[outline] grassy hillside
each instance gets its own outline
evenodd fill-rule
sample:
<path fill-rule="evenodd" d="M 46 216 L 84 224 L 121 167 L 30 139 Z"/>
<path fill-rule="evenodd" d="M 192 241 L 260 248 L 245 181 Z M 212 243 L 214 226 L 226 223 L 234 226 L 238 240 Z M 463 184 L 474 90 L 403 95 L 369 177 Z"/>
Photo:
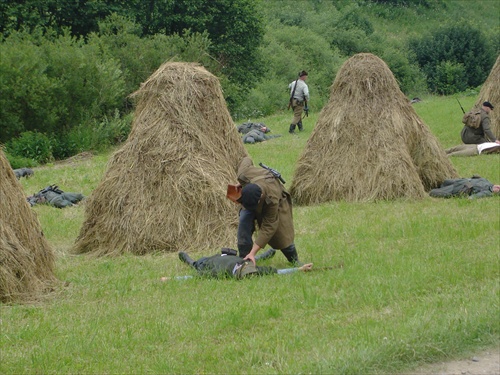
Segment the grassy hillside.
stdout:
<path fill-rule="evenodd" d="M 39 304 L 27 306 L 0 306 L 1 374 L 38 373 L 181 373 L 186 374 L 215 373 L 238 374 L 246 373 L 387 374 L 411 369 L 423 363 L 444 360 L 468 354 L 480 348 L 500 343 L 499 309 L 499 197 L 478 200 L 456 199 L 442 200 L 429 197 L 420 201 L 402 200 L 373 203 L 334 202 L 310 207 L 295 207 L 296 244 L 301 258 L 318 266 L 344 266 L 333 270 L 251 279 L 242 281 L 194 279 L 161 283 L 159 277 L 194 274 L 172 254 L 99 258 L 71 255 L 70 251 L 84 218 L 84 205 L 61 210 L 45 206 L 34 206 L 47 238 L 57 254 L 57 277 L 68 284 Z M 289 187 L 295 165 L 318 116 L 315 112 L 305 120 L 305 132 L 294 136 L 286 134 L 291 113 L 253 120 L 266 123 L 280 138 L 247 147 L 255 162 L 261 161 L 281 171 Z M 57 184 L 64 190 L 90 194 L 99 182 L 110 153 L 90 158 L 36 168 L 34 178 L 21 181 L 26 193 L 30 194 L 49 184 Z M 414 107 L 445 148 L 459 143 L 461 112 L 454 98 L 427 97 Z M 500 181 L 500 154 L 451 159 L 462 177 L 478 174 L 494 181 Z M 280 268 L 288 266 L 283 256 L 279 254 L 265 263 Z M 472 105 L 475 97 L 458 97 L 465 107 Z M 219 250 L 211 249 L 192 256 L 208 255 Z"/>

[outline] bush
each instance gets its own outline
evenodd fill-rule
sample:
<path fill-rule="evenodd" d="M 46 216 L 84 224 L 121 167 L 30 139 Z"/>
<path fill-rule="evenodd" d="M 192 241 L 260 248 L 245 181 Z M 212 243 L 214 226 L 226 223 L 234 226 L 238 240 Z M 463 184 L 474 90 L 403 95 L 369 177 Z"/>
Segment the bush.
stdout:
<path fill-rule="evenodd" d="M 27 168 L 35 167 L 39 164 L 34 161 L 34 160 L 27 158 L 16 156 L 11 155 L 5 151 L 5 155 L 10 164 L 13 170 L 14 169 L 24 168 L 29 167 Z"/>
<path fill-rule="evenodd" d="M 0 79 L 2 83 L 0 90 L 0 122 L 2 126 L 0 130 L 0 141 L 6 141 L 25 131 L 38 131 L 47 134 L 57 133 L 71 128 L 92 118 L 100 118 L 105 115 L 112 114 L 114 110 L 123 104 L 124 92 L 124 83 L 118 62 L 110 57 L 104 57 L 97 46 L 84 44 L 82 40 L 78 40 L 65 35 L 55 38 L 49 35 L 44 37 L 22 33 L 12 33 L 0 46 Z"/>
<path fill-rule="evenodd" d="M 481 31 L 466 23 L 457 24 L 444 26 L 421 38 L 411 40 L 408 44 L 415 54 L 418 64 L 427 76 L 428 85 L 433 92 L 440 93 L 446 92 L 450 94 L 455 93 L 455 86 L 461 86 L 465 88 L 476 87 L 483 83 L 488 75 L 496 57 L 492 47 Z M 464 85 L 458 85 L 456 81 L 463 78 Z M 457 78 L 452 78 L 449 74 L 457 74 Z"/>
<path fill-rule="evenodd" d="M 41 133 L 28 131 L 29 132 L 23 132 L 20 136 L 9 141 L 6 145 L 6 151 L 13 156 L 16 157 L 31 159 L 38 163 L 46 163 L 53 160 L 51 141 L 46 135 Z"/>
<path fill-rule="evenodd" d="M 433 86 L 437 93 L 444 95 L 448 95 L 464 91 L 467 87 L 466 80 L 466 74 L 464 65 L 460 63 L 455 63 L 448 61 L 443 61 L 436 66 L 436 70 L 433 82 Z"/>
<path fill-rule="evenodd" d="M 118 144 L 125 141 L 131 129 L 132 113 L 122 118 L 117 110 L 113 117 L 104 117 L 101 121 L 93 120 L 85 124 L 82 124 L 69 130 L 69 131 L 58 136 L 54 135 L 51 140 L 54 159 L 63 159 L 76 154 L 87 151 L 102 151 L 108 148 L 109 146 Z"/>

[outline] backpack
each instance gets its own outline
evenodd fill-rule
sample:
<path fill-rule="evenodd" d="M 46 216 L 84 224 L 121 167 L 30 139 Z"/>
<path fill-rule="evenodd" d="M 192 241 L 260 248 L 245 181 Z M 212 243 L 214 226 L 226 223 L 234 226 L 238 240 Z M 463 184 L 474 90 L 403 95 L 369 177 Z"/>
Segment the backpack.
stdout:
<path fill-rule="evenodd" d="M 464 113 L 462 121 L 466 126 L 476 129 L 480 127 L 481 121 L 481 112 L 479 108 L 474 108 L 468 112 Z"/>

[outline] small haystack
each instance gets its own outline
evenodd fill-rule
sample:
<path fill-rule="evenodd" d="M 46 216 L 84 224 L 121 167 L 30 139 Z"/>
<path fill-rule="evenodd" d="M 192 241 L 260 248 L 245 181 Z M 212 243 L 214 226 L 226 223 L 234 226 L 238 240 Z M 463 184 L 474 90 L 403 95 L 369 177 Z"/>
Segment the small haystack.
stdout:
<path fill-rule="evenodd" d="M 379 57 L 363 52 L 354 56 L 345 62 L 339 71 L 331 88 L 330 99 L 321 112 L 314 130 L 298 162 L 290 190 L 295 201 L 300 204 L 314 204 L 335 200 L 362 201 L 385 200 L 399 198 L 421 198 L 427 195 L 425 191 L 438 186 L 444 179 L 458 177 L 457 173 L 437 140 L 418 116 L 405 96 L 400 90 L 397 82 L 389 68 Z"/>
<path fill-rule="evenodd" d="M 37 299 L 56 285 L 57 280 L 54 274 L 55 262 L 54 254 L 43 234 L 39 221 L 27 202 L 22 187 L 16 178 L 10 165 L 2 151 L 0 151 L 0 281 L 0 302 L 7 303 L 31 302 Z"/>
<path fill-rule="evenodd" d="M 247 154 L 226 106 L 218 79 L 199 65 L 190 63 L 164 63 L 132 96 L 138 100 L 131 132 L 123 147 L 112 156 L 103 179 L 88 199 L 86 205 L 86 218 L 74 248 L 75 253 L 92 253 L 96 255 L 117 255 L 125 253 L 142 254 L 157 252 L 196 251 L 231 245 L 236 242 L 237 206 L 225 197 L 227 184 L 235 182 L 238 162 Z"/>
<path fill-rule="evenodd" d="M 480 91 L 476 106 L 480 106 L 484 101 L 488 101 L 492 103 L 495 108 L 489 115 L 491 123 L 491 128 L 493 133 L 497 139 L 500 139 L 500 55 L 499 55 L 488 77 L 484 83 Z"/>

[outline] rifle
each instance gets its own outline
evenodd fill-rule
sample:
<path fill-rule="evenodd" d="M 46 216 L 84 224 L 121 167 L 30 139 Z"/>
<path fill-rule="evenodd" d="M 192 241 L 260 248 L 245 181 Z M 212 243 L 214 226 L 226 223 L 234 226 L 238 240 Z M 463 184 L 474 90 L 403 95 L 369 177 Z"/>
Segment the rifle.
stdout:
<path fill-rule="evenodd" d="M 308 117 L 309 109 L 307 104 L 307 100 L 308 99 L 304 98 L 304 102 L 305 104 L 303 109 L 305 116 L 304 114 L 303 118 Z"/>
<path fill-rule="evenodd" d="M 288 109 L 290 109 L 292 105 L 293 99 L 293 98 L 298 82 L 299 77 L 300 79 L 300 75 L 299 75 L 295 82 L 295 84 L 291 94 L 288 106 L 287 110 Z"/>
<path fill-rule="evenodd" d="M 269 171 L 273 174 L 275 178 L 278 178 L 284 185 L 286 182 L 282 177 L 280 173 L 274 169 L 269 167 L 266 165 L 262 163 L 259 163 L 259 167 L 260 166 L 265 169 Z"/>
<path fill-rule="evenodd" d="M 459 98 L 456 98 L 457 102 L 458 102 L 463 113 L 464 115 L 465 113 L 465 112 L 461 104 L 458 99 Z"/>

